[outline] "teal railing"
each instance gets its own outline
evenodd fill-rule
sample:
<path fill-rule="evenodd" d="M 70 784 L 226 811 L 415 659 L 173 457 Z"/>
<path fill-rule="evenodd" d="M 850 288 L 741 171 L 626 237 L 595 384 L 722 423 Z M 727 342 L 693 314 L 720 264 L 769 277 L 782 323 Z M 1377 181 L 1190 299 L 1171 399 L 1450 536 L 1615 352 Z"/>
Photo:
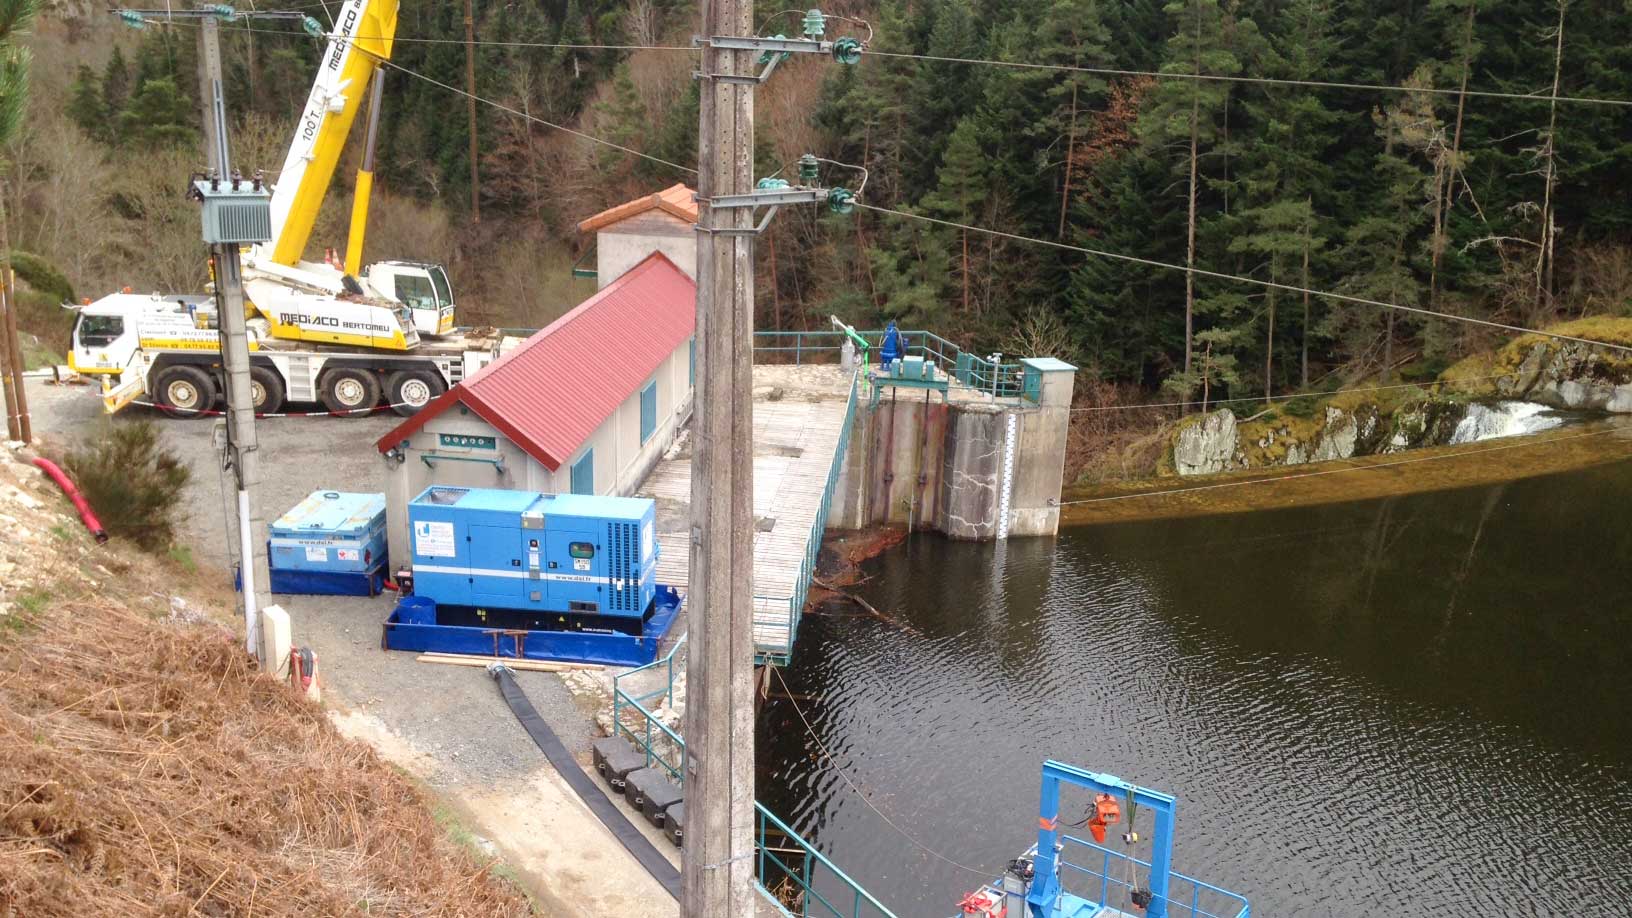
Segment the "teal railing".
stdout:
<path fill-rule="evenodd" d="M 754 597 L 755 607 L 767 606 L 778 611 L 785 607 L 790 620 L 786 645 L 779 647 L 756 646 L 756 661 L 772 665 L 784 665 L 789 662 L 822 543 L 834 493 L 841 476 L 861 384 L 861 373 L 852 374 L 845 415 L 818 507 L 795 584 L 794 596 L 788 597 Z"/>
<path fill-rule="evenodd" d="M 756 800 L 756 881 L 771 901 L 786 914 L 798 918 L 896 918 L 893 913 L 794 830 Z M 678 733 L 657 719 L 650 708 L 672 699 L 675 657 L 685 642 L 684 636 L 665 655 L 647 665 L 614 676 L 613 729 L 645 753 L 647 767 L 661 767 L 679 788 L 685 786 L 682 765 L 685 743 Z M 661 673 L 662 683 L 641 693 L 624 684 L 626 679 L 657 678 Z"/>
<path fill-rule="evenodd" d="M 897 330 L 906 344 L 906 356 L 918 356 L 935 365 L 941 373 L 969 388 L 988 393 L 998 398 L 1018 398 L 1024 396 L 1023 369 L 1019 363 L 998 361 L 977 355 L 934 333 L 923 330 Z M 806 331 L 756 331 L 754 349 L 755 355 L 777 355 L 796 364 L 836 362 L 846 333 L 834 330 Z M 881 329 L 857 332 L 872 341 L 881 343 L 884 333 Z"/>
<path fill-rule="evenodd" d="M 1128 904 L 1132 890 L 1126 877 L 1130 873 L 1149 872 L 1150 863 L 1079 838 L 1063 835 L 1059 864 L 1061 885 L 1072 894 L 1103 907 L 1116 907 Z M 1250 908 L 1247 900 L 1239 895 L 1172 871 L 1170 875 L 1166 914 L 1175 918 L 1249 918 Z M 1098 869 L 1084 863 L 1098 862 Z"/>

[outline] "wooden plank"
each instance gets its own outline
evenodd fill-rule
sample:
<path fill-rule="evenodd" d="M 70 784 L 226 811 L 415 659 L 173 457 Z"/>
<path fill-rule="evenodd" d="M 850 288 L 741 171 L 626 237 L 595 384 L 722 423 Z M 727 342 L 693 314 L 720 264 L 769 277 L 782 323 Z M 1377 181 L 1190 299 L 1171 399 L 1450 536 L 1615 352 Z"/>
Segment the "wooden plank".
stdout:
<path fill-rule="evenodd" d="M 433 653 L 424 653 L 415 657 L 417 662 L 467 666 L 486 666 L 497 663 L 515 670 L 559 673 L 580 670 L 598 671 L 604 668 L 599 665 L 496 657 L 471 655 Z"/>

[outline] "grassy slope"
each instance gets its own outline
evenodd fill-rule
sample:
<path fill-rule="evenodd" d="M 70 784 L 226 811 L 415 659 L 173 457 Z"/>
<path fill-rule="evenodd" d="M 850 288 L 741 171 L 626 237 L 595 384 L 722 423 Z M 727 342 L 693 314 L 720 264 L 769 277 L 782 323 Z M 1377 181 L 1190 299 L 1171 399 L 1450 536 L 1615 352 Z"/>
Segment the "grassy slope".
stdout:
<path fill-rule="evenodd" d="M 381 762 L 369 747 L 341 738 L 320 708 L 300 700 L 283 685 L 261 676 L 229 630 L 231 592 L 191 589 L 187 558 L 158 559 L 117 543 L 97 547 L 43 476 L 0 449 L 0 513 L 9 535 L 0 545 L 0 914 L 43 916 L 102 914 L 435 915 L 527 915 L 532 907 L 510 884 L 494 877 L 494 865 L 456 843 L 413 782 Z"/>

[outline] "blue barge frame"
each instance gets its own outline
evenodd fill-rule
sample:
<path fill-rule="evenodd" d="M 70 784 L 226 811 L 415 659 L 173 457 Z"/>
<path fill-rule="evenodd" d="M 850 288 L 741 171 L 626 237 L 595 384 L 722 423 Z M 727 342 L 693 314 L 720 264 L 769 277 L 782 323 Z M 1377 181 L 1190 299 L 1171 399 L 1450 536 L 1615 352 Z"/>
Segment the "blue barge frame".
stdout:
<path fill-rule="evenodd" d="M 658 585 L 653 612 L 638 635 L 587 631 L 510 629 L 436 624 L 435 603 L 425 597 L 407 596 L 398 601 L 382 628 L 382 647 L 388 650 L 447 653 L 542 661 L 589 663 L 617 666 L 640 666 L 654 662 L 661 640 L 683 608 L 683 597 L 671 587 Z"/>

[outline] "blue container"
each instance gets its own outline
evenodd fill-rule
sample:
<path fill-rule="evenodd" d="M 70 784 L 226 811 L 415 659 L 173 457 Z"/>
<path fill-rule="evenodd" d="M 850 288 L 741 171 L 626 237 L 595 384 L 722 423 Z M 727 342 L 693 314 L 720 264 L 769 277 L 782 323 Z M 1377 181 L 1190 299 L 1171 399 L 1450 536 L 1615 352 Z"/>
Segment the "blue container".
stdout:
<path fill-rule="evenodd" d="M 395 622 L 407 625 L 436 625 L 436 602 L 428 597 L 416 595 L 402 597 L 396 608 Z"/>
<path fill-rule="evenodd" d="M 383 494 L 316 491 L 273 523 L 269 531 L 269 561 L 271 569 L 351 573 L 362 573 L 377 567 L 385 555 L 385 500 Z"/>
<path fill-rule="evenodd" d="M 638 621 L 649 613 L 653 605 L 658 548 L 655 538 L 655 503 L 649 499 L 578 495 L 547 495 L 536 492 L 432 486 L 408 504 L 415 592 L 443 605 L 613 617 Z"/>

